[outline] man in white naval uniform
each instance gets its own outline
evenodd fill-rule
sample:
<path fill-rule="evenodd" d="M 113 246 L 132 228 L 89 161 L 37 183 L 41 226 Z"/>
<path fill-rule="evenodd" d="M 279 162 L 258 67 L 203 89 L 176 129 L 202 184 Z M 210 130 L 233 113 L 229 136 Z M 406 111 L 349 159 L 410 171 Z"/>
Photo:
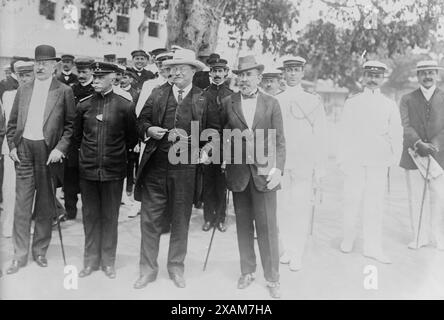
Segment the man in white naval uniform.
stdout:
<path fill-rule="evenodd" d="M 281 191 L 278 195 L 279 199 L 279 226 L 283 253 L 280 259 L 281 264 L 289 264 L 290 271 L 299 271 L 302 267 L 302 259 L 310 228 L 312 208 L 313 189 L 325 172 L 325 167 L 328 155 L 327 148 L 327 127 L 325 111 L 320 97 L 304 90 L 300 84 L 304 73 L 305 58 L 294 56 L 282 58 L 282 66 L 277 69 L 283 70 L 284 78 L 286 82 L 286 90 L 275 97 L 279 100 L 283 116 L 285 136 L 290 138 L 287 144 L 286 166 L 283 178 Z"/>
<path fill-rule="evenodd" d="M 439 166 L 444 167 L 444 92 L 435 85 L 439 79 L 438 70 L 443 68 L 439 66 L 437 62 L 432 60 L 419 61 L 416 68 L 419 88 L 403 96 L 400 103 L 400 109 L 404 133 L 404 148 L 400 163 L 401 167 L 405 169 L 409 193 L 409 205 L 414 233 L 414 237 L 408 248 L 417 249 L 430 244 L 434 239 L 437 249 L 444 250 L 444 175 L 435 176 L 428 181 L 422 219 L 420 220 L 421 205 L 424 189 L 424 178 L 419 171 L 408 153 L 409 148 L 415 149 L 421 157 L 432 156 Z M 430 166 L 430 173 L 434 166 Z"/>
<path fill-rule="evenodd" d="M 345 174 L 344 189 L 344 237 L 340 246 L 341 252 L 348 253 L 352 251 L 357 232 L 357 215 L 362 213 L 363 239 L 363 255 L 383 263 L 391 263 L 389 257 L 383 252 L 382 243 L 382 224 L 384 208 L 384 195 L 386 188 L 386 177 L 388 168 L 399 161 L 402 148 L 402 128 L 399 110 L 395 102 L 382 94 L 380 88 L 384 80 L 384 74 L 387 69 L 386 65 L 378 61 L 368 61 L 363 65 L 364 73 L 363 79 L 364 85 L 364 91 L 351 97 L 345 102 L 340 127 L 338 162 Z"/>

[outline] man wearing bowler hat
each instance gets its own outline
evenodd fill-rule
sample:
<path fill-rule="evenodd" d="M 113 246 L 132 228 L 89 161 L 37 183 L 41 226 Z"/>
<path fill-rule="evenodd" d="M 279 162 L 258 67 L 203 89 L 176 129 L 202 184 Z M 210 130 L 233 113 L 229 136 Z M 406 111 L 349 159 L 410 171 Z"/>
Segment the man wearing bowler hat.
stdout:
<path fill-rule="evenodd" d="M 204 205 L 203 209 L 204 223 L 202 227 L 202 231 L 208 231 L 215 225 L 221 233 L 226 231 L 225 219 L 226 217 L 226 187 L 225 176 L 220 164 L 216 164 L 212 163 L 204 167 L 203 203 Z M 213 103 L 218 108 L 221 123 L 222 121 L 221 103 L 222 99 L 232 94 L 233 92 L 226 83 L 229 69 L 227 65 L 227 60 L 221 58 L 219 54 L 214 53 L 209 56 L 208 63 L 210 70 L 210 80 L 211 84 L 204 90 Z"/>
<path fill-rule="evenodd" d="M 409 148 L 414 149 L 419 156 L 426 157 L 432 157 L 444 169 L 444 92 L 436 86 L 439 79 L 439 71 L 444 69 L 435 60 L 425 60 L 417 63 L 416 73 L 419 84 L 419 88 L 401 97 L 400 107 L 402 123 L 404 130 L 403 152 L 401 157 L 400 166 L 405 169 L 408 185 L 411 216 L 414 232 L 413 240 L 407 245 L 411 249 L 418 249 L 433 243 L 438 250 L 444 250 L 444 175 L 431 178 L 431 172 L 429 172 L 429 180 L 425 183 L 425 177 L 420 174 L 417 166 L 413 161 L 408 152 Z M 425 201 L 422 219 L 420 218 L 421 202 Z M 425 185 L 427 185 L 426 199 L 422 200 Z"/>
<path fill-rule="evenodd" d="M 238 289 L 246 289 L 255 278 L 256 266 L 256 258 L 254 246 L 254 231 L 256 226 L 257 239 L 264 273 L 270 295 L 274 298 L 280 298 L 278 231 L 276 213 L 276 192 L 279 188 L 285 162 L 285 141 L 283 129 L 283 121 L 279 104 L 275 98 L 263 93 L 258 88 L 265 65 L 257 63 L 254 56 L 239 57 L 238 68 L 232 72 L 239 77 L 240 92 L 230 95 L 222 100 L 222 108 L 224 115 L 224 128 L 241 131 L 244 136 L 241 141 L 224 137 L 224 159 L 227 163 L 226 168 L 226 180 L 228 189 L 232 191 L 235 211 L 238 243 L 240 256 L 241 276 L 238 281 Z M 230 148 L 236 150 L 240 142 L 242 147 L 241 162 L 239 163 L 239 155 L 232 153 L 230 158 L 225 152 Z M 267 159 L 258 159 L 259 155 L 263 155 Z"/>
<path fill-rule="evenodd" d="M 133 67 L 128 69 L 134 72 L 138 76 L 133 86 L 139 91 L 140 91 L 144 82 L 151 79 L 155 79 L 155 75 L 150 71 L 145 69 L 148 64 L 149 55 L 143 50 L 134 50 L 131 54 L 132 57 Z"/>
<path fill-rule="evenodd" d="M 61 73 L 57 78 L 59 81 L 70 86 L 72 86 L 77 83 L 78 83 L 78 79 L 77 75 L 72 72 L 74 65 L 74 56 L 70 54 L 65 54 L 61 56 L 61 63 L 62 69 Z"/>
<path fill-rule="evenodd" d="M 35 81 L 19 87 L 15 98 L 7 127 L 7 136 L 11 159 L 15 162 L 16 170 L 16 197 L 14 213 L 13 234 L 14 256 L 13 261 L 6 273 L 14 273 L 27 264 L 30 239 L 30 233 L 32 210 L 35 195 L 34 213 L 35 217 L 35 226 L 32 244 L 32 256 L 39 266 L 47 267 L 46 253 L 51 239 L 51 227 L 52 219 L 55 215 L 55 190 L 50 171 L 54 165 L 62 165 L 63 159 L 67 153 L 73 131 L 73 122 L 75 111 L 74 95 L 70 87 L 56 80 L 53 76 L 58 59 L 54 47 L 47 45 L 38 45 L 35 50 Z"/>
<path fill-rule="evenodd" d="M 74 133 L 74 145 L 79 148 L 79 159 L 80 187 L 83 205 L 82 210 L 85 236 L 84 259 L 84 269 L 79 273 L 79 277 L 85 277 L 101 267 L 107 277 L 112 279 L 116 277 L 115 265 L 118 229 L 118 218 L 124 180 L 126 173 L 127 151 L 137 143 L 136 120 L 133 103 L 113 91 L 112 84 L 114 78 L 113 74 L 116 70 L 116 65 L 102 62 L 95 62 L 92 66 L 94 74 L 93 84 L 95 93 L 81 100 L 78 105 Z"/>

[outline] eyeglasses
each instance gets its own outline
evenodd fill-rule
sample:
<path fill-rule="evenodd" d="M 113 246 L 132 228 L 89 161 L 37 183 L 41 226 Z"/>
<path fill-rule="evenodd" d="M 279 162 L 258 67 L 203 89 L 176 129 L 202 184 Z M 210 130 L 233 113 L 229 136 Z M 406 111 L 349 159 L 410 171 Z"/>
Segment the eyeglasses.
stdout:
<path fill-rule="evenodd" d="M 170 72 L 174 73 L 178 72 L 183 73 L 192 69 L 190 68 L 192 67 L 188 66 L 182 65 L 184 66 L 175 66 L 170 68 Z"/>
<path fill-rule="evenodd" d="M 53 61 L 51 60 L 41 60 L 39 61 L 35 61 L 35 65 L 40 66 L 45 66 L 45 67 L 53 64 Z"/>

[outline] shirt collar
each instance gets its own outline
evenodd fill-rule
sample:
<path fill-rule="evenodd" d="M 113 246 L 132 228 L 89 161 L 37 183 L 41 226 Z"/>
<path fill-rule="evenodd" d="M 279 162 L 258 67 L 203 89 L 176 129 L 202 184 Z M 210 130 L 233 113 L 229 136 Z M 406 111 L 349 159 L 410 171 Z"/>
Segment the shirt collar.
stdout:
<path fill-rule="evenodd" d="M 131 85 L 129 85 L 125 87 L 121 87 L 123 90 L 128 91 L 131 89 Z"/>
<path fill-rule="evenodd" d="M 258 87 L 256 90 L 256 91 L 248 95 L 243 95 L 241 92 L 241 96 L 242 100 L 251 99 L 257 99 L 258 94 L 260 90 L 259 89 Z"/>
<path fill-rule="evenodd" d="M 63 75 L 66 76 L 70 76 L 72 72 L 71 70 L 67 72 L 66 72 L 62 70 Z"/>
<path fill-rule="evenodd" d="M 144 68 L 139 69 L 134 66 L 134 70 L 138 73 L 142 72 L 144 69 Z"/>
<path fill-rule="evenodd" d="M 179 94 L 179 90 L 183 90 L 183 95 L 182 93 L 183 98 L 185 98 L 191 90 L 192 88 L 192 81 L 188 86 L 182 89 L 180 89 L 175 85 L 173 85 L 173 91 L 176 96 Z"/>
<path fill-rule="evenodd" d="M 366 87 L 364 89 L 364 93 L 371 94 L 380 94 L 380 88 L 378 88 L 373 90 Z"/>
<path fill-rule="evenodd" d="M 15 73 L 11 73 L 11 77 L 14 79 L 18 81 L 17 76 Z"/>
<path fill-rule="evenodd" d="M 103 98 L 104 97 L 111 93 L 112 91 L 113 93 L 113 88 L 112 86 L 109 90 L 104 93 L 100 94 Z"/>
<path fill-rule="evenodd" d="M 218 88 L 222 87 L 225 83 L 225 79 L 222 83 L 219 84 L 217 84 L 213 81 L 214 80 L 210 78 L 210 83 L 216 87 Z"/>
<path fill-rule="evenodd" d="M 52 77 L 47 78 L 49 79 L 44 80 L 40 80 L 36 78 L 35 80 L 35 84 L 39 85 L 40 86 L 47 86 L 49 87 L 52 81 Z"/>
<path fill-rule="evenodd" d="M 92 83 L 93 79 L 93 77 L 91 77 L 89 81 L 88 81 L 84 84 L 80 83 L 82 87 L 83 85 L 83 87 L 87 86 Z"/>
<path fill-rule="evenodd" d="M 436 89 L 436 85 L 434 85 L 428 89 L 424 87 L 421 84 L 420 88 L 425 97 L 430 96 L 432 96 L 434 92 Z"/>

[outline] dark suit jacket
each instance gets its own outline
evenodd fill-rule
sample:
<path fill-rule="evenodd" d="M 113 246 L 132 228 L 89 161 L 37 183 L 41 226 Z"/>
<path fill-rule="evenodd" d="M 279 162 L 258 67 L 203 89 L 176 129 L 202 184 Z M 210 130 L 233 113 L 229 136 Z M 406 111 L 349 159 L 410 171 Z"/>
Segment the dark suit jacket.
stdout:
<path fill-rule="evenodd" d="M 72 86 L 78 83 L 78 77 L 76 74 L 72 73 L 69 75 L 68 80 L 65 80 L 65 76 L 62 72 L 57 78 L 57 80 L 67 85 Z"/>
<path fill-rule="evenodd" d="M 414 143 L 419 140 L 432 143 L 438 147 L 439 151 L 434 157 L 439 164 L 444 168 L 444 93 L 441 89 L 436 89 L 429 103 L 430 107 L 427 109 L 427 102 L 420 89 L 418 89 L 403 96 L 400 102 L 400 109 L 402 124 L 404 129 L 403 152 L 401 158 L 400 167 L 411 170 L 417 168 L 407 151 L 409 147 L 413 148 Z"/>
<path fill-rule="evenodd" d="M 0 158 L 1 156 L 1 150 L 4 139 L 6 132 L 6 124 L 5 113 L 1 103 L 0 101 Z"/>
<path fill-rule="evenodd" d="M 163 85 L 153 90 L 151 94 L 140 113 L 137 123 L 137 128 L 139 133 L 139 137 L 142 141 L 145 140 L 145 135 L 148 129 L 153 126 L 157 126 L 161 127 L 163 119 L 166 109 L 169 95 L 172 94 L 172 85 Z M 198 120 L 200 132 L 207 128 L 220 129 L 216 116 L 208 116 L 209 110 L 214 110 L 211 103 L 200 88 L 193 86 L 189 94 L 192 94 L 192 110 L 193 120 Z M 150 160 L 152 155 L 157 149 L 159 140 L 150 139 L 146 142 L 146 146 L 136 176 L 135 191 L 134 195 L 136 200 L 141 201 L 141 194 L 143 172 Z M 197 190 L 202 186 L 196 186 Z M 200 194 L 194 197 L 200 197 Z M 195 179 L 201 180 L 200 177 Z"/>
<path fill-rule="evenodd" d="M 276 135 L 275 141 L 270 141 L 275 147 L 276 152 L 275 162 L 270 166 L 280 169 L 283 173 L 285 162 L 286 153 L 285 148 L 285 141 L 283 129 L 283 123 L 281 111 L 278 101 L 273 97 L 259 91 L 257 99 L 257 104 L 252 127 L 254 134 L 254 139 L 246 139 L 242 141 L 242 164 L 234 164 L 234 150 L 232 147 L 231 158 L 231 165 L 227 163 L 226 170 L 227 187 L 234 192 L 241 192 L 247 187 L 251 175 L 258 191 L 264 192 L 271 191 L 266 188 L 267 183 L 266 179 L 268 175 L 259 175 L 258 169 L 267 167 L 267 164 L 261 164 L 256 157 L 256 147 L 265 146 L 264 156 L 273 158 L 272 150 L 268 150 L 268 129 L 275 129 Z M 242 132 L 248 128 L 242 109 L 241 102 L 241 94 L 238 92 L 227 97 L 222 100 L 222 105 L 224 121 L 224 128 L 233 130 L 238 129 Z M 247 143 L 253 148 L 255 153 L 254 158 L 249 160 L 250 164 L 247 163 Z M 257 135 L 258 130 L 264 130 L 264 142 L 258 144 Z M 224 160 L 228 156 L 224 154 Z M 277 190 L 279 186 L 274 189 L 272 190 Z M 233 143 L 233 138 L 230 142 Z"/>
<path fill-rule="evenodd" d="M 73 131 L 73 123 L 75 115 L 75 105 L 73 92 L 71 88 L 53 78 L 50 87 L 44 112 L 44 118 L 43 133 L 46 144 L 50 150 L 56 148 L 63 153 L 67 153 L 70 141 Z M 14 101 L 7 127 L 7 139 L 10 150 L 16 148 L 21 141 L 27 119 L 28 111 L 33 89 L 34 82 L 19 87 Z"/>

